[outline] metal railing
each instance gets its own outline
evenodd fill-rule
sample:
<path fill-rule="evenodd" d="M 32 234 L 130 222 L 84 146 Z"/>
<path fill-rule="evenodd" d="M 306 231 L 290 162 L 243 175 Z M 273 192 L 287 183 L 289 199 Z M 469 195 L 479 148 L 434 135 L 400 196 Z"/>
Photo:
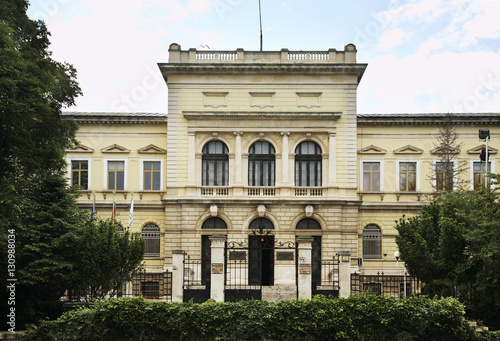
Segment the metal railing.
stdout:
<path fill-rule="evenodd" d="M 357 295 L 368 294 L 389 296 L 397 298 L 404 297 L 409 297 L 421 294 L 420 281 L 415 277 L 407 275 L 386 275 L 382 272 L 375 275 L 363 275 L 356 273 L 351 274 L 351 295 Z"/>

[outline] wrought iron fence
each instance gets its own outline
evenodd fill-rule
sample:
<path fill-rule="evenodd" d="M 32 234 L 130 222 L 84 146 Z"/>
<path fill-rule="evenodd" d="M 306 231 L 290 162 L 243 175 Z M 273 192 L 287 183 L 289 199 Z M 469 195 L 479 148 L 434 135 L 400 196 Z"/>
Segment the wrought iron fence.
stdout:
<path fill-rule="evenodd" d="M 407 275 L 386 275 L 382 272 L 379 272 L 375 275 L 363 275 L 356 273 L 351 274 L 351 294 L 354 295 L 370 294 L 377 295 L 384 295 L 398 298 L 401 297 L 408 297 L 422 294 L 421 291 L 420 281 L 415 277 Z"/>
<path fill-rule="evenodd" d="M 172 300 L 172 273 L 167 271 L 166 272 L 156 273 L 141 272 L 134 277 L 132 283 L 132 296 L 136 297 L 141 296 L 147 299 L 154 299 L 163 300 L 171 302 Z"/>
<path fill-rule="evenodd" d="M 137 297 L 141 296 L 147 299 L 159 299 L 168 301 L 172 301 L 172 273 L 167 271 L 160 273 L 150 273 L 142 271 L 135 275 L 131 282 L 132 286 L 130 291 L 127 290 L 128 285 L 126 284 L 121 285 L 117 290 L 106 293 L 105 297 L 110 298 Z M 98 299 L 90 288 L 79 288 L 81 289 L 67 290 L 61 298 L 62 301 L 69 302 L 80 302 L 91 301 L 97 298 Z"/>
<path fill-rule="evenodd" d="M 184 262 L 184 288 L 189 288 L 195 286 L 202 286 L 202 260 L 198 258 L 192 258 L 188 255 L 185 255 Z"/>
<path fill-rule="evenodd" d="M 332 287 L 332 289 L 337 290 L 339 285 L 338 283 L 339 277 L 338 279 L 339 264 L 338 259 L 335 258 L 330 260 L 321 260 L 321 276 L 320 287 Z"/>

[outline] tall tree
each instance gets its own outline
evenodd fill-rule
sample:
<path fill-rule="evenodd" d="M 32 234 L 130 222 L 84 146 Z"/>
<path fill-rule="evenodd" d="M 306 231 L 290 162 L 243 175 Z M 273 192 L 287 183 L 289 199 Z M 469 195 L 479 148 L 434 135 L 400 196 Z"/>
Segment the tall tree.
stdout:
<path fill-rule="evenodd" d="M 460 176 L 466 169 L 466 162 L 458 158 L 463 144 L 459 140 L 459 136 L 453 123 L 453 114 L 449 113 L 445 115 L 443 123 L 435 137 L 436 141 L 434 147 L 433 153 L 438 155 L 439 159 L 433 164 L 433 170 L 429 178 L 436 193 L 437 192 L 443 191 L 452 192 L 455 188 L 464 189 L 468 182 Z"/>
<path fill-rule="evenodd" d="M 0 250 L 1 269 L 7 269 L 7 234 L 15 235 L 16 295 L 17 328 L 25 322 L 52 315 L 51 299 L 58 294 L 68 278 L 70 265 L 63 256 L 76 226 L 82 218 L 77 209 L 73 194 L 68 189 L 63 177 L 64 151 L 73 143 L 77 127 L 74 122 L 61 119 L 61 108 L 73 105 L 75 99 L 81 92 L 76 81 L 76 71 L 71 65 L 54 61 L 49 50 L 49 34 L 43 22 L 30 20 L 27 15 L 28 2 L 24 0 L 5 0 L 0 3 Z M 0 292 L 2 302 L 6 302 L 6 287 L 2 285 Z M 0 282 L 6 283 L 6 271 L 1 271 Z M 1 303 L 0 313 L 6 317 L 6 305 Z"/>
<path fill-rule="evenodd" d="M 141 268 L 145 250 L 144 240 L 138 235 L 131 235 L 128 229 L 124 229 L 112 221 L 92 220 L 86 224 L 78 238 L 76 249 L 76 259 L 71 288 L 76 292 L 86 292 L 85 297 L 91 299 L 102 299 L 108 294 L 113 295 L 120 290 L 124 283 L 131 281 L 133 277 Z"/>
<path fill-rule="evenodd" d="M 498 194 L 486 188 L 483 192 L 459 190 L 451 193 L 445 193 L 425 207 L 420 215 L 409 218 L 404 217 L 397 222 L 396 227 L 398 234 L 396 240 L 401 256 L 410 274 L 418 277 L 424 284 L 424 291 L 431 296 L 456 296 L 465 303 L 469 313 L 486 321 L 496 328 L 500 328 L 500 259 L 500 206 Z"/>

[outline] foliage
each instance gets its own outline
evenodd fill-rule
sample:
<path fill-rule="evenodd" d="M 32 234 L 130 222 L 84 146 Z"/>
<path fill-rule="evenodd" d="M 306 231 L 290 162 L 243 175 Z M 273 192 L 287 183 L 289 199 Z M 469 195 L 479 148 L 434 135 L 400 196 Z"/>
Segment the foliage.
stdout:
<path fill-rule="evenodd" d="M 404 217 L 397 222 L 396 228 L 399 234 L 396 239 L 401 256 L 410 274 L 419 278 L 424 284 L 424 290 L 431 296 L 455 296 L 465 303 L 470 316 L 479 317 L 492 327 L 499 328 L 500 314 L 500 229 L 500 206 L 497 193 L 486 189 L 482 192 L 474 191 L 458 191 L 451 193 L 446 193 L 423 208 L 420 215 L 409 218 Z"/>
<path fill-rule="evenodd" d="M 0 225 L 0 267 L 7 270 L 7 231 L 15 231 L 16 293 L 16 329 L 22 328 L 24 322 L 57 315 L 59 309 L 58 296 L 68 282 L 72 264 L 66 256 L 71 253 L 71 242 L 74 238 L 75 229 L 82 223 L 83 216 L 76 207 L 74 192 L 70 191 L 63 178 L 64 152 L 73 143 L 77 127 L 75 123 L 61 118 L 61 109 L 74 104 L 74 100 L 81 92 L 76 82 L 76 71 L 71 65 L 54 61 L 49 50 L 49 34 L 43 22 L 30 20 L 26 14 L 28 3 L 24 0 L 2 0 L 0 4 Z M 7 303 L 6 285 L 1 285 L 0 300 Z M 1 303 L 0 314 L 6 317 L 8 307 Z M 5 284 L 7 272 L 1 271 L 0 282 Z"/>
<path fill-rule="evenodd" d="M 211 301 L 202 304 L 184 303 L 148 302 L 142 299 L 112 300 L 103 301 L 90 308 L 83 308 L 66 313 L 56 321 L 45 321 L 32 330 L 28 331 L 23 340 L 27 341 L 62 340 L 216 340 L 399 340 L 486 340 L 487 335 L 476 334 L 473 329 L 463 317 L 463 306 L 455 299 L 429 299 L 418 297 L 403 299 L 396 299 L 380 296 L 359 296 L 346 299 L 327 299 L 323 297 L 316 297 L 312 300 L 297 300 L 272 303 L 261 301 L 246 301 L 235 303 L 218 303 Z"/>
<path fill-rule="evenodd" d="M 117 230 L 122 228 L 110 221 L 93 220 L 86 223 L 78 238 L 76 245 L 76 258 L 74 272 L 75 274 L 72 279 L 72 289 L 86 291 L 89 299 L 102 299 L 109 293 L 113 294 L 126 282 L 131 281 L 133 276 L 140 269 L 145 250 L 144 240 L 139 235 L 131 235 L 127 228 L 122 234 Z"/>

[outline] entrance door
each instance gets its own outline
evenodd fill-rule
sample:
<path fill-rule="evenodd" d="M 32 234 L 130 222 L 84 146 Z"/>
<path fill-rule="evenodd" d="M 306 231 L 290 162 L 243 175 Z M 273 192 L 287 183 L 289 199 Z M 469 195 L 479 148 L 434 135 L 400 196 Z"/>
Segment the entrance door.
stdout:
<path fill-rule="evenodd" d="M 201 271 L 201 284 L 207 286 L 205 287 L 210 288 L 211 276 L 211 242 L 208 235 L 202 235 L 202 248 Z"/>
<path fill-rule="evenodd" d="M 312 243 L 311 265 L 312 285 L 312 294 L 314 295 L 318 294 L 317 289 L 318 286 L 321 286 L 321 236 L 313 236 L 314 239 Z"/>
<path fill-rule="evenodd" d="M 264 236 L 249 235 L 249 257 L 248 261 L 249 271 L 249 285 L 255 285 L 270 286 L 274 285 L 274 236 L 270 235 Z"/>

